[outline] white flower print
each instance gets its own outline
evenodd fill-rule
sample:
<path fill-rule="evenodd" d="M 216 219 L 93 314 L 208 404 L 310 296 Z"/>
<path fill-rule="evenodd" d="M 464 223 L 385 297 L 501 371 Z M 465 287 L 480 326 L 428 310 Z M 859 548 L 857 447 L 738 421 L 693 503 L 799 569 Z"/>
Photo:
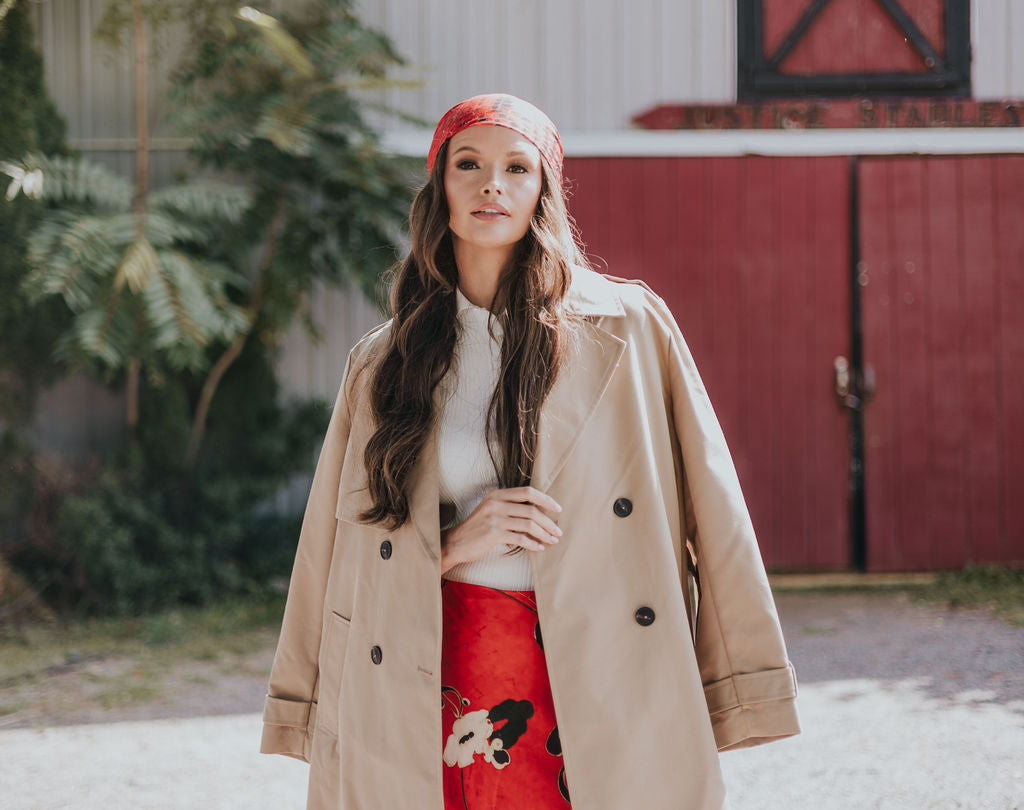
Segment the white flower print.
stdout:
<path fill-rule="evenodd" d="M 490 761 L 492 754 L 488 739 L 493 729 L 493 725 L 488 718 L 488 710 L 483 709 L 466 713 L 454 721 L 452 731 L 444 744 L 443 759 L 447 766 L 457 765 L 463 768 L 473 763 L 475 754 L 485 754 L 485 758 Z"/>

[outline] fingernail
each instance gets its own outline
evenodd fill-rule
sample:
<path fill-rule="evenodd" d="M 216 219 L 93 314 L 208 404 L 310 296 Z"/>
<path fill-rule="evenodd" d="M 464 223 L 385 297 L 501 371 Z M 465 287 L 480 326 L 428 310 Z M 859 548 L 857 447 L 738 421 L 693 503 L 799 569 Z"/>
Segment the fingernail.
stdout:
<path fill-rule="evenodd" d="M 556 530 L 559 537 L 560 536 L 563 534 L 563 530 L 561 530 L 561 528 L 556 526 Z"/>

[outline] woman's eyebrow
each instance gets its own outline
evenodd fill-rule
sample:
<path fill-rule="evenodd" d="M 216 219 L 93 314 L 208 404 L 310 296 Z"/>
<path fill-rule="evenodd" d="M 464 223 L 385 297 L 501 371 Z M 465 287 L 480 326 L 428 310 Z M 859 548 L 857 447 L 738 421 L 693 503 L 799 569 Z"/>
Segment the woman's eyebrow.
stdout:
<path fill-rule="evenodd" d="M 452 153 L 453 156 L 467 150 L 477 153 L 479 153 L 479 150 L 472 146 L 467 144 L 460 147 Z M 513 149 L 506 153 L 507 157 L 517 156 L 522 157 L 528 157 L 528 153 L 518 149 Z"/>

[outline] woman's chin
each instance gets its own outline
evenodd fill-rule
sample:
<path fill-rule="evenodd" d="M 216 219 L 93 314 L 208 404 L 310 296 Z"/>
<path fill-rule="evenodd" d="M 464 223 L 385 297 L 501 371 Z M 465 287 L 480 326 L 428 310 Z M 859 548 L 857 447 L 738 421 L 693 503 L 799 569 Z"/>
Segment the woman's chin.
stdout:
<path fill-rule="evenodd" d="M 519 235 L 512 233 L 499 231 L 495 226 L 491 231 L 486 228 L 474 228 L 460 234 L 455 234 L 455 240 L 462 243 L 467 248 L 479 250 L 485 250 L 508 249 L 514 246 L 525 234 Z"/>

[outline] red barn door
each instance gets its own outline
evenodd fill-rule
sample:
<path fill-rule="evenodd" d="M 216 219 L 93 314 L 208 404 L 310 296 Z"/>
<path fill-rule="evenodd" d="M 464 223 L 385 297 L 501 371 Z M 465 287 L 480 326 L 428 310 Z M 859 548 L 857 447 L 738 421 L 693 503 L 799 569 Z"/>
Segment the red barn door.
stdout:
<path fill-rule="evenodd" d="M 949 569 L 971 562 L 1024 563 L 1024 156 L 866 158 L 860 161 L 864 357 L 876 370 L 876 392 L 865 411 L 865 445 L 868 567 L 874 570 Z"/>
<path fill-rule="evenodd" d="M 580 158 L 567 160 L 566 176 L 573 180 L 571 205 L 589 254 L 616 276 L 645 279 L 670 305 L 694 355 L 734 457 L 766 564 L 773 569 L 844 569 L 849 564 L 848 417 L 833 393 L 833 359 L 849 353 L 848 275 L 849 255 L 848 167 L 847 158 L 742 158 Z"/>

